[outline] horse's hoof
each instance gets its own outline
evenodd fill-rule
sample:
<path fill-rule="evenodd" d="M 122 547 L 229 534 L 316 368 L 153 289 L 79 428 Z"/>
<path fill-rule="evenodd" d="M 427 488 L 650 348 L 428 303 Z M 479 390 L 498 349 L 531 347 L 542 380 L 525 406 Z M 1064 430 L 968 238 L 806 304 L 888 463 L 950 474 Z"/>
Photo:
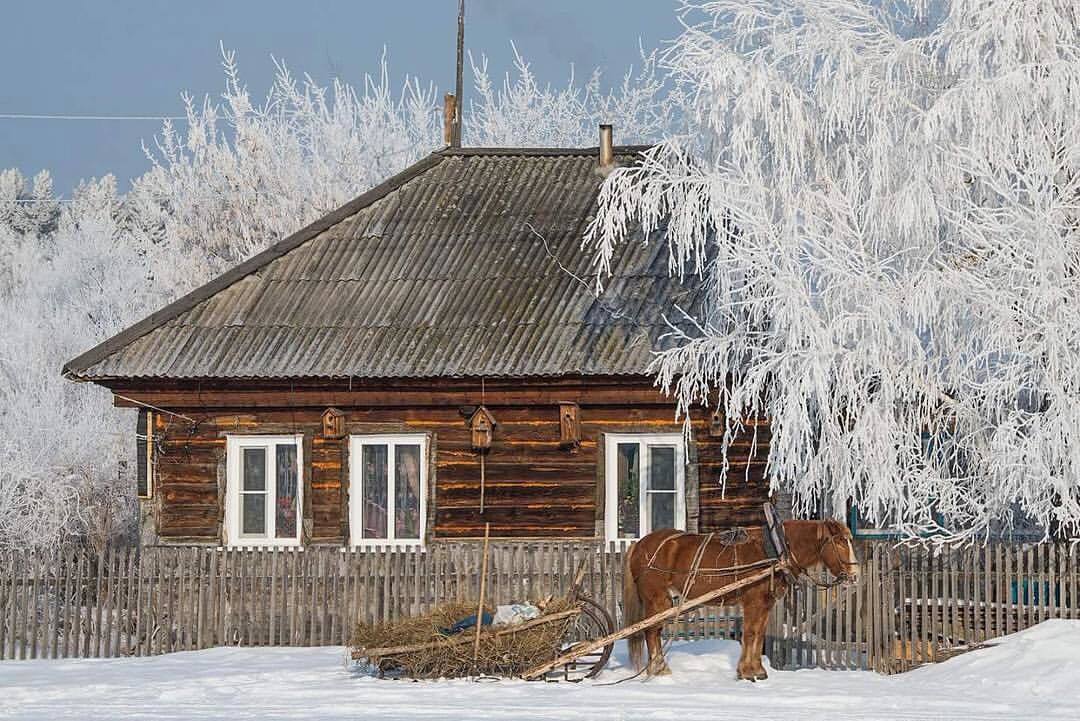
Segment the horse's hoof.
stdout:
<path fill-rule="evenodd" d="M 660 663 L 655 663 L 650 665 L 648 671 L 648 676 L 667 676 L 671 675 L 671 670 L 665 661 Z"/>
<path fill-rule="evenodd" d="M 752 675 L 743 673 L 744 672 L 737 672 L 737 680 L 747 681 L 751 682 L 755 682 L 756 678 Z"/>
<path fill-rule="evenodd" d="M 761 671 L 755 675 L 753 680 L 765 680 L 769 677 L 765 671 Z"/>

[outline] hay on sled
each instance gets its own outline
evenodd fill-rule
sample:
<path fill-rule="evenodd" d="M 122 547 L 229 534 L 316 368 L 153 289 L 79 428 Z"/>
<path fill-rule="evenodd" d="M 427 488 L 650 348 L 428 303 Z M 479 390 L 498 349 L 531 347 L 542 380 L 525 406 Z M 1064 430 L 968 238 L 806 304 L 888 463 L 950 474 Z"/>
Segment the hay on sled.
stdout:
<path fill-rule="evenodd" d="M 513 626 L 486 626 L 481 630 L 478 652 L 475 644 L 476 630 L 471 628 L 454 635 L 444 635 L 441 630 L 476 612 L 476 603 L 451 603 L 440 606 L 427 614 L 384 624 L 359 624 L 355 629 L 352 640 L 354 658 L 363 658 L 380 672 L 394 672 L 413 678 L 449 678 L 473 676 L 518 676 L 528 669 L 557 657 L 569 626 L 578 612 L 578 606 L 569 599 L 558 599 L 548 603 L 541 617 Z"/>

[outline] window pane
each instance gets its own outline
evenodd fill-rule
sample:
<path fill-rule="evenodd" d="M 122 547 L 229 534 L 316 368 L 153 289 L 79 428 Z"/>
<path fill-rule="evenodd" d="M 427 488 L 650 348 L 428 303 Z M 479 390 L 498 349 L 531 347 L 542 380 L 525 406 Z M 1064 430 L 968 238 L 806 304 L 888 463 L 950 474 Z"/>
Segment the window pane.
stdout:
<path fill-rule="evenodd" d="M 266 487 L 266 454 L 264 448 L 244 448 L 242 459 L 243 466 L 242 473 L 243 483 L 242 490 L 247 491 L 264 491 Z"/>
<path fill-rule="evenodd" d="M 396 445 L 395 450 L 395 538 L 419 539 L 420 535 L 420 498 L 421 494 L 420 481 L 420 469 L 421 457 L 419 445 Z"/>
<path fill-rule="evenodd" d="M 650 525 L 650 531 L 675 527 L 675 494 L 668 492 L 650 493 L 648 498 Z"/>
<path fill-rule="evenodd" d="M 675 447 L 649 446 L 650 455 L 649 462 L 649 490 L 668 490 L 672 491 L 676 490 L 675 479 Z"/>
<path fill-rule="evenodd" d="M 617 503 L 618 537 L 637 537 L 639 533 L 639 446 L 635 443 L 620 443 L 617 447 Z"/>
<path fill-rule="evenodd" d="M 276 488 L 275 505 L 276 513 L 275 526 L 276 538 L 295 538 L 297 534 L 297 493 L 298 483 L 297 448 L 294 443 L 276 445 Z"/>
<path fill-rule="evenodd" d="M 240 495 L 242 500 L 242 520 L 241 533 L 245 535 L 265 535 L 265 528 L 266 498 L 264 493 L 245 493 Z"/>
<path fill-rule="evenodd" d="M 388 488 L 387 445 L 365 444 L 362 449 L 362 483 L 363 487 L 362 534 L 363 538 L 387 538 Z"/>

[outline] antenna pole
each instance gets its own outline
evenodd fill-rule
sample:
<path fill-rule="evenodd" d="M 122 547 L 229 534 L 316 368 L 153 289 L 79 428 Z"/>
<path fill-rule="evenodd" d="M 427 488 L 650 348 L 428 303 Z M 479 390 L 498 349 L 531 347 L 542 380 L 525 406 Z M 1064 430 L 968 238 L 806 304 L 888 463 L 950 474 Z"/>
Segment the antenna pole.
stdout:
<path fill-rule="evenodd" d="M 452 129 L 451 146 L 456 147 L 462 147 L 462 110 L 464 47 L 464 30 L 465 0 L 459 0 L 457 34 L 456 75 L 455 98 L 455 114 Z"/>

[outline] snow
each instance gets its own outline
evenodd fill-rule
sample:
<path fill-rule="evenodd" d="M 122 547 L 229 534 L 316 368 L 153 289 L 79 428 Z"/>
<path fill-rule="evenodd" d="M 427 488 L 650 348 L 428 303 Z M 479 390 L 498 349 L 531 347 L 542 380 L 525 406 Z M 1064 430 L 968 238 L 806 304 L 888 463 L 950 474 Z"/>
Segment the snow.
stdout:
<path fill-rule="evenodd" d="M 477 682 L 466 680 L 420 682 L 377 680 L 344 663 L 343 648 L 223 648 L 148 658 L 7 662 L 0 664 L 0 718 L 35 719 L 101 718 L 116 719 L 281 719 L 304 718 L 335 719 L 375 718 L 392 719 L 692 719 L 701 718 L 746 719 L 1034 719 L 1075 718 L 1080 700 L 1080 621 L 1051 620 L 943 663 L 888 677 L 862 671 L 770 671 L 770 679 L 757 684 L 733 680 L 739 645 L 728 641 L 677 642 L 669 652 L 672 677 L 608 685 L 628 675 L 623 647 L 599 679 L 579 684 L 508 681 Z"/>

